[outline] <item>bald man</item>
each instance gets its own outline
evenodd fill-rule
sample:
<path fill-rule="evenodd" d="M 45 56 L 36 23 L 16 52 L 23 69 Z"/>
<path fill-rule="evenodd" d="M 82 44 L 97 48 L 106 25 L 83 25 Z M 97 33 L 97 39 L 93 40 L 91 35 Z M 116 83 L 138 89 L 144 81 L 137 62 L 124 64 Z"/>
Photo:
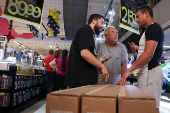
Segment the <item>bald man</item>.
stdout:
<path fill-rule="evenodd" d="M 124 73 L 126 71 L 127 67 L 128 56 L 126 47 L 125 46 L 125 45 L 119 42 L 117 42 L 118 40 L 118 34 L 116 28 L 113 26 L 109 26 L 111 27 L 107 27 L 104 31 L 104 34 L 106 41 L 97 45 L 97 58 L 105 65 L 108 70 L 109 74 L 109 78 L 107 82 L 101 79 L 103 78 L 99 77 L 98 82 L 98 83 L 105 84 L 116 84 Z M 102 73 L 100 68 L 99 71 L 99 75 L 103 74 Z"/>

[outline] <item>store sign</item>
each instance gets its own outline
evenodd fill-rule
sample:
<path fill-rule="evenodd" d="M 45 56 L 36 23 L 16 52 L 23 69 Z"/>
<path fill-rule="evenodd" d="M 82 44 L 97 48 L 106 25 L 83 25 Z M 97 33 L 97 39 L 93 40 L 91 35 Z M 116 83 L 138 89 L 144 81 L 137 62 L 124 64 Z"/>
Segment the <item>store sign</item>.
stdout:
<path fill-rule="evenodd" d="M 19 66 L 17 66 L 17 75 L 32 75 L 33 73 L 33 69 L 31 68 Z"/>
<path fill-rule="evenodd" d="M 131 10 L 132 9 L 135 9 L 134 6 L 130 6 L 132 8 L 130 9 L 129 6 L 131 4 L 127 4 L 125 0 L 121 0 L 120 5 L 120 25 L 119 26 L 132 32 L 139 34 L 139 25 L 138 25 L 136 21 L 135 23 L 136 17 L 136 12 L 135 12 Z"/>
<path fill-rule="evenodd" d="M 5 18 L 13 20 L 24 23 L 29 24 L 38 25 L 36 26 L 41 26 L 42 17 L 44 4 L 44 0 L 5 0 L 5 3 L 3 12 L 2 16 Z"/>
<path fill-rule="evenodd" d="M 4 49 L 5 47 L 5 41 L 6 37 L 4 36 L 0 36 L 0 49 Z"/>

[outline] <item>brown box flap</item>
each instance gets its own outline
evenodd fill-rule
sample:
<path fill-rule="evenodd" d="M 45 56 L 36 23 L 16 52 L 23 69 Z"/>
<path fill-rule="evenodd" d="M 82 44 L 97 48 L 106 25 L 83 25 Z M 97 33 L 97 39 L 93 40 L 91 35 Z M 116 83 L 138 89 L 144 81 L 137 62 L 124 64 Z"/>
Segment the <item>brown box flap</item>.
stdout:
<path fill-rule="evenodd" d="M 47 95 L 50 95 L 65 96 L 78 96 L 82 95 L 82 94 L 87 92 L 98 88 L 102 86 L 100 85 L 87 85 L 89 86 L 84 86 L 70 89 L 63 90 L 57 91 L 52 92 Z"/>
<path fill-rule="evenodd" d="M 108 97 L 114 98 L 112 97 L 116 98 L 118 93 L 119 87 L 118 85 L 114 85 L 110 84 L 108 85 L 104 85 L 99 88 L 96 89 L 91 91 L 84 94 L 83 96 L 94 97 L 105 97 L 110 98 Z"/>
<path fill-rule="evenodd" d="M 148 94 L 137 87 L 132 85 L 127 85 L 123 86 L 120 86 L 118 96 L 118 98 L 129 99 L 145 99 L 148 100 L 146 99 L 151 100 L 155 100 L 153 97 Z"/>

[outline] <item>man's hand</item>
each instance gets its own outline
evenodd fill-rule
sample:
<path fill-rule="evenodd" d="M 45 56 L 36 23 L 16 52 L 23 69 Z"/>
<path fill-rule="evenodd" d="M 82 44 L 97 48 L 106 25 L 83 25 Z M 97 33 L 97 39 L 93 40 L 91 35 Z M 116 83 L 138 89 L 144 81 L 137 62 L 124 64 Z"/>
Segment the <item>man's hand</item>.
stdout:
<path fill-rule="evenodd" d="M 139 48 L 139 47 L 132 42 L 130 46 L 130 48 L 133 52 L 137 53 Z"/>
<path fill-rule="evenodd" d="M 104 65 L 103 65 L 102 69 L 101 69 L 103 74 L 99 76 L 103 78 L 101 79 L 105 78 L 105 81 L 106 83 L 109 78 L 109 74 L 108 71 Z"/>
<path fill-rule="evenodd" d="M 106 55 L 102 55 L 99 59 L 100 62 L 102 62 L 106 59 L 102 58 Z"/>
<path fill-rule="evenodd" d="M 130 75 L 131 73 L 128 69 L 122 76 L 119 80 L 119 82 L 115 84 L 120 85 L 127 85 L 126 80 Z"/>

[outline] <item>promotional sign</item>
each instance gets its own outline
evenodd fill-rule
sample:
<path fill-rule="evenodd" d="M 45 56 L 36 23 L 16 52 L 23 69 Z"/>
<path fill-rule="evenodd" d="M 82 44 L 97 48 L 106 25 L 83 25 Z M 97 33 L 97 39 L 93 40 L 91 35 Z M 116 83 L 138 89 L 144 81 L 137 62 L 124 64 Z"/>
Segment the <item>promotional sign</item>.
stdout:
<path fill-rule="evenodd" d="M 33 73 L 33 69 L 31 68 L 19 66 L 17 66 L 17 75 L 32 75 Z"/>
<path fill-rule="evenodd" d="M 139 26 L 136 21 L 136 13 L 135 15 L 136 11 L 136 7 L 137 9 L 136 5 L 129 4 L 133 1 L 135 4 L 136 0 L 132 0 L 131 2 L 127 2 L 127 0 L 121 0 L 120 3 L 120 24 L 119 26 L 132 32 L 139 34 Z"/>
<path fill-rule="evenodd" d="M 13 20 L 24 23 L 29 24 L 35 25 L 37 26 L 41 26 L 42 17 L 44 4 L 44 0 L 5 0 L 3 13 L 2 16 L 2 17 Z"/>
<path fill-rule="evenodd" d="M 5 38 L 7 37 L 3 36 L 0 36 L 0 49 L 4 49 L 5 47 Z"/>

